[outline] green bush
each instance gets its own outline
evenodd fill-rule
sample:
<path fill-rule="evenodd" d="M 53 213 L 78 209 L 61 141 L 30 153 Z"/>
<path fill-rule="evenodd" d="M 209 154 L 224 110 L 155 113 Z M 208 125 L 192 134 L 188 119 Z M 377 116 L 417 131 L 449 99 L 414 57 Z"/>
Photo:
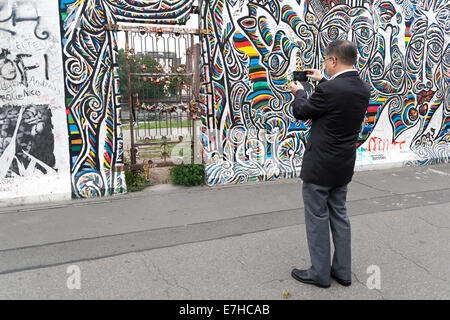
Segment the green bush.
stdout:
<path fill-rule="evenodd" d="M 144 172 L 141 170 L 126 170 L 125 173 L 126 182 L 128 191 L 130 192 L 141 191 L 151 184 L 149 182 L 145 177 Z"/>
<path fill-rule="evenodd" d="M 192 186 L 203 185 L 205 176 L 204 171 L 205 169 L 203 164 L 181 164 L 170 169 L 170 175 L 172 183 L 177 185 Z"/>

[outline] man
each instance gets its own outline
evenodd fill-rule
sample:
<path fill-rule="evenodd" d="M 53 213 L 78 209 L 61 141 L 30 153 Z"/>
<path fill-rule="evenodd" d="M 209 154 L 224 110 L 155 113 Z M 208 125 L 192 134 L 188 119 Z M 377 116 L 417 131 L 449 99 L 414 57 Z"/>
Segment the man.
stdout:
<path fill-rule="evenodd" d="M 311 267 L 307 270 L 293 269 L 292 276 L 298 281 L 326 288 L 330 286 L 331 277 L 344 286 L 351 286 L 351 241 L 350 222 L 346 212 L 346 203 L 347 185 L 351 181 L 354 171 L 357 138 L 369 103 L 370 89 L 360 78 L 353 66 L 357 57 L 357 48 L 351 41 L 337 40 L 329 44 L 325 52 L 325 70 L 331 78 L 327 81 L 318 69 L 307 69 L 307 77 L 319 81 L 314 92 L 308 100 L 303 87 L 298 81 L 290 86 L 295 97 L 292 107 L 294 117 L 299 120 L 312 119 L 310 135 L 307 142 L 303 159 L 301 174 L 307 238 L 311 261 Z M 330 266 L 330 250 L 329 225 L 330 223 L 335 251 Z"/>

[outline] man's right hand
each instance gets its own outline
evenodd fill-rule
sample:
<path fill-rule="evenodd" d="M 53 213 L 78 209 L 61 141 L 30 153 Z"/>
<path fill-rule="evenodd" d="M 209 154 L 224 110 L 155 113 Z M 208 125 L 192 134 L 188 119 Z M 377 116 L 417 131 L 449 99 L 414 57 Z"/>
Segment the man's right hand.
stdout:
<path fill-rule="evenodd" d="M 309 78 L 313 79 L 317 81 L 321 81 L 322 80 L 324 76 L 319 70 L 315 69 L 305 69 L 303 70 L 307 72 L 306 76 Z"/>

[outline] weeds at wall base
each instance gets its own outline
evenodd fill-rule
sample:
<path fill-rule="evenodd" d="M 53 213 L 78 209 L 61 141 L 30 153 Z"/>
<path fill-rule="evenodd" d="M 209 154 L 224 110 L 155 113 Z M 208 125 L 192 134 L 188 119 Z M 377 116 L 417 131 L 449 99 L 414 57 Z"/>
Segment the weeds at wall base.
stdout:
<path fill-rule="evenodd" d="M 134 192 L 141 191 L 147 187 L 152 185 L 150 181 L 146 179 L 143 171 L 141 170 L 127 170 L 129 171 L 125 171 L 125 175 L 128 192 Z"/>

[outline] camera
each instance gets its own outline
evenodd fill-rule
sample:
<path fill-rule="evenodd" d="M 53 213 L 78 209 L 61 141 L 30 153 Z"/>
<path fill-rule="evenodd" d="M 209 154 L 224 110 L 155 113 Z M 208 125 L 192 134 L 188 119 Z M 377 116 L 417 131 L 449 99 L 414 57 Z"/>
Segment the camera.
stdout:
<path fill-rule="evenodd" d="M 309 80 L 308 79 L 306 75 L 308 73 L 305 71 L 294 71 L 292 77 L 293 81 L 305 82 Z"/>

